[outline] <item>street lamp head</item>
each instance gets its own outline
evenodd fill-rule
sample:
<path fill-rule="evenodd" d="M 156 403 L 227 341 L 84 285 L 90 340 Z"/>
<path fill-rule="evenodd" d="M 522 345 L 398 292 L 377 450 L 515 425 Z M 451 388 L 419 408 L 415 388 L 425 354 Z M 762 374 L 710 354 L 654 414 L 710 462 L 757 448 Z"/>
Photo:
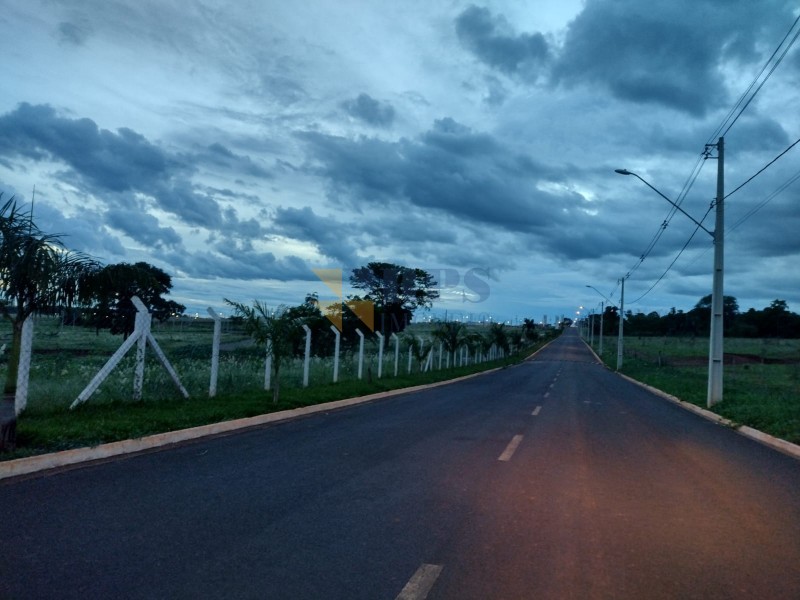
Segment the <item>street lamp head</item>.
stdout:
<path fill-rule="evenodd" d="M 615 172 L 622 175 L 632 175 L 635 174 L 631 172 L 626 169 L 615 169 Z"/>

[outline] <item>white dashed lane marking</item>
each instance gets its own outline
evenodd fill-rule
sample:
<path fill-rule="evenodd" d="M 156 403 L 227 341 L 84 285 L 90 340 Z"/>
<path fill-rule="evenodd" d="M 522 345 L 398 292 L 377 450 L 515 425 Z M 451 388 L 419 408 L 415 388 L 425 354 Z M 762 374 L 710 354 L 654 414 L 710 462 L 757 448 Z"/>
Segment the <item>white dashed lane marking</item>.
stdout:
<path fill-rule="evenodd" d="M 509 443 L 504 451 L 497 460 L 507 462 L 510 460 L 523 438 L 523 435 L 515 435 Z"/>
<path fill-rule="evenodd" d="M 443 568 L 443 565 L 422 564 L 397 597 L 396 600 L 424 600 L 434 585 Z"/>

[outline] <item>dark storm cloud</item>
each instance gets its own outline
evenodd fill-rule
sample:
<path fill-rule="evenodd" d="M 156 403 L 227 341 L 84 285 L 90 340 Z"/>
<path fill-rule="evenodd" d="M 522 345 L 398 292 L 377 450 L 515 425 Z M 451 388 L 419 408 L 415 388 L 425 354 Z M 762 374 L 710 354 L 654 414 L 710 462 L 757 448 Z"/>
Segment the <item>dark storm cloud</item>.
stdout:
<path fill-rule="evenodd" d="M 179 269 L 187 276 L 206 280 L 225 278 L 250 280 L 255 279 L 272 279 L 280 281 L 288 281 L 299 280 L 312 281 L 315 277 L 310 267 L 300 257 L 290 256 L 280 260 L 271 253 L 257 253 L 253 252 L 246 255 L 228 256 L 210 252 L 194 252 L 190 253 L 175 253 L 168 256 L 169 261 Z"/>
<path fill-rule="evenodd" d="M 346 224 L 331 218 L 319 216 L 309 206 L 301 209 L 289 208 L 278 208 L 273 221 L 273 232 L 295 239 L 314 243 L 323 255 L 345 264 L 357 264 L 356 251 L 352 236 L 342 236 L 342 231 L 349 228 L 358 229 L 358 224 Z"/>
<path fill-rule="evenodd" d="M 375 202 L 393 203 L 401 210 L 405 202 L 423 209 L 436 209 L 430 216 L 431 220 L 451 219 L 522 232 L 544 231 L 559 222 L 582 218 L 585 201 L 580 195 L 572 193 L 554 194 L 535 189 L 538 179 L 558 176 L 554 171 L 516 154 L 487 134 L 477 133 L 450 118 L 437 121 L 433 128 L 415 140 L 403 139 L 393 142 L 364 137 L 351 139 L 312 132 L 300 133 L 315 161 L 314 168 L 330 182 L 332 199 L 355 202 L 357 208 L 366 213 Z"/>
<path fill-rule="evenodd" d="M 118 192 L 129 190 L 146 182 L 163 181 L 169 177 L 170 171 L 178 167 L 166 154 L 139 134 L 127 128 L 121 128 L 116 133 L 101 129 L 90 119 L 68 119 L 57 116 L 54 109 L 50 106 L 21 103 L 16 110 L 0 117 L 0 154 L 8 156 L 21 156 L 36 160 L 51 158 L 65 162 L 92 185 L 107 191 Z"/>
<path fill-rule="evenodd" d="M 197 154 L 196 158 L 198 161 L 224 167 L 229 170 L 248 175 L 260 178 L 272 178 L 272 174 L 265 168 L 256 163 L 248 156 L 240 155 L 235 153 L 225 146 L 217 142 L 210 145 L 202 151 Z"/>
<path fill-rule="evenodd" d="M 570 86 L 604 86 L 617 98 L 640 104 L 657 104 L 700 117 L 730 99 L 721 68 L 728 60 L 740 68 L 755 69 L 764 57 L 763 39 L 773 40 L 776 46 L 793 20 L 794 3 L 783 0 L 725 3 L 714 0 L 681 0 L 672 2 L 644 3 L 639 0 L 594 0 L 585 4 L 584 8 L 569 25 L 562 45 L 550 45 L 540 32 L 515 34 L 503 15 L 494 15 L 486 8 L 471 5 L 455 19 L 455 29 L 461 44 L 484 63 L 506 75 L 522 75 L 524 79 L 548 73 L 552 84 Z M 487 101 L 497 103 L 502 97 L 491 85 Z M 788 61 L 800 67 L 796 52 Z"/>
<path fill-rule="evenodd" d="M 732 58 L 741 61 L 762 60 L 756 49 L 757 38 L 763 39 L 764 30 L 774 30 L 775 43 L 780 40 L 779 31 L 793 21 L 790 3 L 781 1 L 722 3 L 711 0 L 684 0 L 676 2 L 644 3 L 634 0 L 599 0 L 586 3 L 584 10 L 570 23 L 564 44 L 553 70 L 554 79 L 568 85 L 597 84 L 605 86 L 618 98 L 638 103 L 656 103 L 700 117 L 728 96 L 719 67 L 723 58 Z"/>
<path fill-rule="evenodd" d="M 181 246 L 181 240 L 175 230 L 169 227 L 160 227 L 156 218 L 150 215 L 137 211 L 121 209 L 111 209 L 106 214 L 106 220 L 108 225 L 124 233 L 134 240 L 143 244 L 148 247 L 160 248 L 167 247 L 177 247 Z"/>
<path fill-rule="evenodd" d="M 71 119 L 58 116 L 52 107 L 22 103 L 17 109 L 0 117 L 0 156 L 29 158 L 36 161 L 51 160 L 64 162 L 72 171 L 61 175 L 75 185 L 127 210 L 137 206 L 144 210 L 144 204 L 135 194 L 152 196 L 162 209 L 175 215 L 190 225 L 211 229 L 255 231 L 251 223 L 240 223 L 231 215 L 224 216 L 219 204 L 205 189 L 193 184 L 189 178 L 195 170 L 190 164 L 203 162 L 225 167 L 233 172 L 265 178 L 271 177 L 269 173 L 246 156 L 237 155 L 220 144 L 213 144 L 194 156 L 171 155 L 131 129 L 121 128 L 114 132 L 100 128 L 90 119 Z M 158 237 L 166 244 L 174 243 L 172 235 Z M 128 233 L 137 226 L 135 219 L 127 229 Z M 141 233 L 147 237 L 153 231 Z"/>
<path fill-rule="evenodd" d="M 382 127 L 387 127 L 391 125 L 395 116 L 395 110 L 389 103 L 382 103 L 374 99 L 367 94 L 361 93 L 357 98 L 345 101 L 342 105 L 348 114 L 353 117 L 361 120 L 371 125 Z"/>
<path fill-rule="evenodd" d="M 73 217 L 66 217 L 49 203 L 37 201 L 35 211 L 35 222 L 44 231 L 51 232 L 61 236 L 65 246 L 71 249 L 80 249 L 105 262 L 109 255 L 116 256 L 125 256 L 125 250 L 117 236 L 112 234 L 105 225 L 104 216 L 100 213 L 92 211 L 84 211 Z"/>
<path fill-rule="evenodd" d="M 480 60 L 490 66 L 508 75 L 519 75 L 528 76 L 536 74 L 536 68 L 548 58 L 548 45 L 542 33 L 513 35 L 509 25 L 502 16 L 493 16 L 488 9 L 472 5 L 458 16 L 455 23 L 456 32 L 460 42 Z"/>

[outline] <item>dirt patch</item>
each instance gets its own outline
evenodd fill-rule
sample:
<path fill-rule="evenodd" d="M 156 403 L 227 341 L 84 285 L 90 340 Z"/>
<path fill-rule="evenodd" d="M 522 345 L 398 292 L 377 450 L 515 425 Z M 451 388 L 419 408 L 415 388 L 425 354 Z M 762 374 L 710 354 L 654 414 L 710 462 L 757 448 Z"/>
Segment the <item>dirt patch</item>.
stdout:
<path fill-rule="evenodd" d="M 77 357 L 84 357 L 92 354 L 92 351 L 88 349 L 68 349 L 46 348 L 32 350 L 33 354 L 42 355 L 67 355 Z"/>
<path fill-rule="evenodd" d="M 764 358 L 757 355 L 749 354 L 742 354 L 724 353 L 723 365 L 730 365 L 734 366 L 739 365 L 762 364 L 799 364 L 800 360 L 796 359 L 772 358 Z M 702 366 L 708 364 L 708 357 L 663 357 L 662 359 L 664 364 L 672 366 Z"/>

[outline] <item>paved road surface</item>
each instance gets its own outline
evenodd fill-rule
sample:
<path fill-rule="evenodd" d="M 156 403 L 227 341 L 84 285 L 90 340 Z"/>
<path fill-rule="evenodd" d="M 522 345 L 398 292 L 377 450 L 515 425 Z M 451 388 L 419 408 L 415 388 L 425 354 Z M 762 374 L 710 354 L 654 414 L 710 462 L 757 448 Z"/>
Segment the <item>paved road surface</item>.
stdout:
<path fill-rule="evenodd" d="M 627 382 L 598 365 L 572 329 L 531 361 L 493 374 L 368 405 L 93 466 L 0 484 L 0 598 L 190 598 L 361 599 L 428 598 L 434 599 L 623 598 L 800 598 L 800 462 L 702 419 Z"/>

